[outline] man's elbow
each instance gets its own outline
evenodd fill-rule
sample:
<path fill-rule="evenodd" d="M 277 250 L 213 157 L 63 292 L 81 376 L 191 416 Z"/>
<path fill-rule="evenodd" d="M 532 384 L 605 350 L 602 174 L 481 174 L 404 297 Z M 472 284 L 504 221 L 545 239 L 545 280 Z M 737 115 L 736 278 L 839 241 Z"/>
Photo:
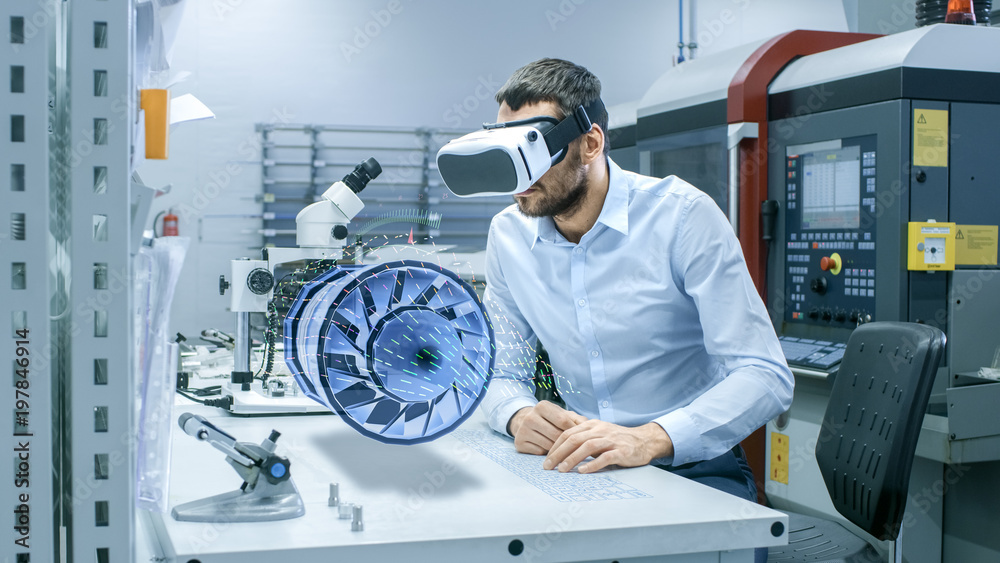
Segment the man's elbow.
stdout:
<path fill-rule="evenodd" d="M 790 370 L 783 365 L 782 368 L 776 372 L 777 377 L 775 394 L 781 407 L 781 412 L 787 411 L 791 406 L 794 394 L 794 388 L 795 382 L 794 377 Z"/>

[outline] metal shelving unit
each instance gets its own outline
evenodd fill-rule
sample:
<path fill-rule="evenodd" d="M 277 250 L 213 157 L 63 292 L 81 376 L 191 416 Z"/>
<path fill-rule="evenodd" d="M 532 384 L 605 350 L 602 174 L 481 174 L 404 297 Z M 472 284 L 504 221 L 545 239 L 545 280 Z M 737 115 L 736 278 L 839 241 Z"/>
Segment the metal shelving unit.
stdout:
<path fill-rule="evenodd" d="M 0 284 L 0 321 L 4 338 L 0 351 L 0 364 L 4 382 L 0 396 L 5 414 L 0 417 L 0 448 L 5 459 L 0 468 L 3 496 L 0 502 L 0 523 L 5 539 L 0 553 L 12 555 L 11 562 L 54 560 L 55 494 L 49 469 L 53 461 L 53 377 L 58 371 L 50 326 L 49 235 L 50 113 L 48 101 L 54 100 L 49 71 L 54 60 L 55 31 L 48 8 L 55 12 L 54 1 L 47 4 L 26 0 L 0 2 L 0 24 L 4 28 L 0 73 L 4 78 L 0 83 L 0 193 L 0 271 L 4 272 Z"/>
<path fill-rule="evenodd" d="M 132 76 L 133 2 L 100 0 L 8 0 L 0 4 L 0 25 L 4 26 L 0 89 L 0 202 L 0 269 L 10 274 L 0 285 L 0 310 L 6 343 L 0 350 L 0 363 L 10 378 L 3 399 L 10 411 L 0 418 L 0 442 L 8 461 L 0 464 L 0 478 L 5 484 L 0 521 L 10 538 L 0 550 L 7 562 L 63 561 L 108 563 L 133 561 L 135 538 L 134 479 L 135 474 L 133 332 L 131 256 L 135 245 L 132 214 L 147 207 L 134 205 L 130 191 L 130 156 L 136 111 L 135 88 Z M 25 541 L 13 544 L 19 519 L 25 526 Z"/>
<path fill-rule="evenodd" d="M 72 340 L 66 386 L 70 398 L 66 429 L 72 448 L 63 470 L 74 486 L 64 491 L 68 529 L 68 551 L 71 561 L 131 562 L 134 550 L 135 408 L 134 355 L 131 273 L 131 255 L 135 250 L 131 227 L 130 158 L 136 104 L 132 68 L 132 1 L 83 0 L 71 2 L 68 8 L 68 133 L 72 150 L 69 173 L 71 232 L 70 262 L 72 269 L 70 329 Z"/>
<path fill-rule="evenodd" d="M 460 199 L 448 192 L 436 168 L 436 153 L 443 144 L 467 132 L 446 129 L 370 127 L 326 125 L 258 124 L 255 129 L 261 134 L 263 190 L 259 200 L 264 206 L 262 241 L 265 245 L 294 246 L 294 215 L 363 159 L 373 156 L 382 164 L 383 173 L 360 194 L 366 206 L 351 226 L 353 230 L 371 227 L 364 239 L 375 239 L 375 244 L 404 242 L 412 226 L 415 241 L 433 240 L 437 244 L 448 244 L 471 250 L 484 249 L 490 218 L 511 203 L 510 197 Z M 386 220 L 394 217 L 425 216 L 440 216 L 440 226 L 435 228 L 416 222 Z"/>

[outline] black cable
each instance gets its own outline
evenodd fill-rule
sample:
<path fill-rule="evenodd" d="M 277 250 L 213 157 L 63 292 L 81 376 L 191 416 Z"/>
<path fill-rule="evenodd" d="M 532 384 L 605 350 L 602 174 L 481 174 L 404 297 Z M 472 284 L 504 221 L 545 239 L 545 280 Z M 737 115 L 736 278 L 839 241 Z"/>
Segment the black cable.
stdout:
<path fill-rule="evenodd" d="M 160 238 L 162 235 L 162 228 L 161 230 L 161 234 L 159 235 L 156 234 L 156 224 L 160 217 L 164 215 L 167 211 L 160 211 L 154 218 L 152 225 L 153 234 L 154 238 Z"/>
<path fill-rule="evenodd" d="M 277 308 L 273 299 L 268 305 L 269 310 L 267 331 L 265 335 L 264 342 L 266 354 L 266 360 L 258 374 L 263 370 L 263 375 L 261 376 L 262 386 L 266 385 L 267 379 L 272 373 L 274 360 L 275 344 L 275 340 L 277 329 Z"/>
<path fill-rule="evenodd" d="M 285 295 L 282 289 L 283 284 L 290 278 L 289 283 L 302 285 L 310 280 L 309 274 L 326 272 L 334 265 L 327 260 L 315 260 L 308 263 L 304 268 L 294 270 L 283 275 L 274 285 L 274 298 L 268 303 L 267 330 L 264 336 L 266 359 L 253 378 L 262 380 L 262 384 L 266 384 L 267 380 L 273 373 L 276 335 L 278 328 L 278 302 L 280 298 L 282 307 L 288 307 L 286 301 L 295 299 Z M 296 280 L 294 276 L 303 276 L 302 280 Z"/>
<path fill-rule="evenodd" d="M 216 407 L 227 410 L 233 405 L 233 399 L 232 395 L 228 395 L 215 399 L 199 399 L 177 388 L 177 393 L 194 402 L 208 406 Z"/>
<path fill-rule="evenodd" d="M 189 394 L 182 390 L 176 389 L 177 393 L 190 400 L 197 403 L 205 404 L 205 400 L 197 398 L 194 396 Z"/>
<path fill-rule="evenodd" d="M 276 307 L 272 300 L 271 305 L 269 328 L 269 333 L 267 337 L 267 355 L 266 368 L 264 374 L 264 381 L 272 374 L 274 362 L 275 346 L 275 342 L 277 330 L 277 320 L 278 316 Z"/>
<path fill-rule="evenodd" d="M 312 260 L 303 268 L 294 270 L 283 275 L 274 285 L 274 298 L 268 303 L 267 326 L 264 338 L 265 361 L 254 375 L 254 379 L 259 379 L 265 386 L 269 377 L 273 374 L 276 338 L 279 320 L 278 310 L 280 301 L 281 307 L 286 309 L 290 306 L 289 301 L 294 301 L 294 296 L 287 295 L 284 291 L 283 284 L 288 280 L 290 285 L 297 284 L 299 289 L 314 278 L 314 274 L 325 272 L 336 265 L 329 260 Z M 299 275 L 303 279 L 295 279 Z"/>

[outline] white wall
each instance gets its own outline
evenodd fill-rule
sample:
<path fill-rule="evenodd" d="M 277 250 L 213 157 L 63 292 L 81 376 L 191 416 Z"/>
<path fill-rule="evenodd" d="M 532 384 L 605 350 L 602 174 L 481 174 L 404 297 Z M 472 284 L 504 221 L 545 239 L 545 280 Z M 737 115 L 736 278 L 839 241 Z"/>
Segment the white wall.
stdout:
<path fill-rule="evenodd" d="M 638 99 L 655 79 L 671 67 L 678 38 L 677 1 L 652 0 L 514 0 L 500 1 L 442 0 L 188 0 L 172 58 L 172 69 L 191 71 L 191 77 L 173 88 L 172 95 L 192 92 L 216 112 L 218 119 L 183 125 L 172 134 L 169 161 L 147 163 L 138 171 L 149 185 L 173 184 L 171 193 L 155 201 L 153 213 L 171 207 L 181 210 L 180 234 L 193 237 L 173 311 L 173 328 L 192 336 L 207 326 L 230 330 L 234 319 L 226 310 L 228 298 L 217 295 L 217 276 L 228 273 L 229 259 L 257 255 L 261 238 L 239 232 L 260 225 L 253 220 L 203 218 L 199 241 L 199 218 L 211 214 L 260 212 L 252 197 L 261 191 L 259 154 L 253 124 L 281 120 L 297 123 L 455 127 L 474 129 L 497 115 L 492 95 L 514 69 L 544 56 L 562 57 L 586 66 L 601 78 L 607 105 Z M 842 0 L 701 0 L 697 3 L 699 56 L 796 28 L 847 31 Z"/>

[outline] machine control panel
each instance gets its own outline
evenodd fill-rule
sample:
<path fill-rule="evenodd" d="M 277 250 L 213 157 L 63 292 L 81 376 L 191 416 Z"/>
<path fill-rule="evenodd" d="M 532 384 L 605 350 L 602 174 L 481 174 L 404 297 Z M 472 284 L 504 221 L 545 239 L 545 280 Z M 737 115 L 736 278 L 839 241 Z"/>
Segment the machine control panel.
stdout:
<path fill-rule="evenodd" d="M 786 306 L 784 316 L 785 328 L 821 326 L 849 329 L 874 319 L 876 293 L 876 136 L 869 135 L 787 147 L 785 162 L 785 252 L 784 269 Z M 785 354 L 790 362 L 829 368 L 839 359 L 834 343 L 802 342 L 794 330 L 782 336 L 792 354 Z M 805 354 L 802 344 L 815 349 Z"/>
<path fill-rule="evenodd" d="M 840 362 L 843 357 L 846 347 L 845 343 L 838 343 L 786 336 L 781 336 L 779 341 L 787 361 L 793 364 L 824 370 L 829 369 Z"/>

